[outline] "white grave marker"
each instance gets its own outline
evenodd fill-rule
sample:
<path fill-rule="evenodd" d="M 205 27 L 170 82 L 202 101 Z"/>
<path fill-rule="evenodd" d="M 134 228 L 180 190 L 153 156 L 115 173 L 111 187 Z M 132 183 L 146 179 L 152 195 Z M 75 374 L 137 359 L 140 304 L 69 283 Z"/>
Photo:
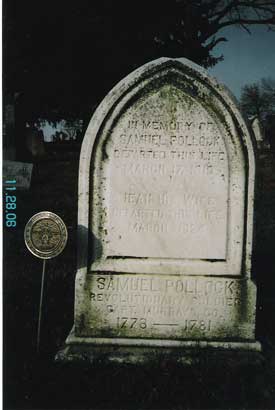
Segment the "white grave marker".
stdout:
<path fill-rule="evenodd" d="M 162 58 L 143 66 L 124 79 L 108 94 L 91 119 L 82 147 L 79 176 L 79 247 L 75 307 L 75 325 L 66 342 L 67 348 L 76 349 L 79 344 L 89 346 L 101 344 L 131 346 L 202 346 L 260 349 L 260 344 L 255 341 L 255 319 L 256 289 L 251 277 L 251 264 L 255 162 L 253 144 L 248 129 L 231 95 L 202 69 L 188 60 Z"/>

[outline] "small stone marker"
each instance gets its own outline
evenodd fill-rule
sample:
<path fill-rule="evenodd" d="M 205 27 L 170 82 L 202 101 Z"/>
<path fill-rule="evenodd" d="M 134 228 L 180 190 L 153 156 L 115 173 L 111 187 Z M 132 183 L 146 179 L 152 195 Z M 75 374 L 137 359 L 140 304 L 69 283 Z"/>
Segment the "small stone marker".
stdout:
<path fill-rule="evenodd" d="M 37 257 L 43 259 L 43 263 L 41 287 L 39 313 L 37 339 L 37 352 L 39 352 L 40 344 L 41 322 L 43 301 L 44 285 L 46 263 L 46 259 L 50 259 L 59 255 L 63 250 L 66 245 L 68 236 L 66 225 L 58 215 L 48 211 L 43 211 L 32 216 L 25 227 L 24 236 L 26 246 L 31 253 Z"/>
<path fill-rule="evenodd" d="M 45 147 L 43 133 L 42 131 L 38 130 L 33 126 L 26 129 L 26 146 L 27 150 L 31 153 L 32 157 L 36 158 L 43 157 L 45 154 Z"/>
<path fill-rule="evenodd" d="M 264 149 L 268 149 L 270 148 L 270 144 L 268 142 L 265 137 L 265 133 L 262 125 L 258 117 L 259 116 L 255 116 L 251 122 L 251 126 L 254 133 L 255 139 L 256 139 L 257 147 L 259 150 Z"/>
<path fill-rule="evenodd" d="M 119 83 L 106 97 L 93 115 L 82 145 L 79 175 L 79 236 L 78 269 L 76 278 L 75 321 L 73 329 L 66 342 L 66 349 L 57 357 L 65 359 L 68 353 L 80 351 L 80 345 L 93 351 L 92 346 L 110 345 L 156 347 L 212 347 L 260 350 L 260 344 L 255 341 L 255 322 L 256 288 L 251 278 L 251 266 L 255 161 L 252 138 L 235 102 L 227 90 L 208 75 L 206 71 L 186 59 L 161 58 L 139 68 Z"/>
<path fill-rule="evenodd" d="M 3 105 L 3 119 L 2 138 L 3 154 L 3 158 L 14 161 L 16 157 L 16 151 L 15 128 L 15 103 L 13 94 L 7 97 L 8 101 L 5 103 L 6 98 L 4 98 Z"/>
<path fill-rule="evenodd" d="M 10 179 L 12 179 L 16 180 L 16 185 L 17 189 L 26 190 L 30 188 L 33 165 L 33 164 L 29 163 L 25 163 L 16 161 L 3 160 L 3 180 Z"/>

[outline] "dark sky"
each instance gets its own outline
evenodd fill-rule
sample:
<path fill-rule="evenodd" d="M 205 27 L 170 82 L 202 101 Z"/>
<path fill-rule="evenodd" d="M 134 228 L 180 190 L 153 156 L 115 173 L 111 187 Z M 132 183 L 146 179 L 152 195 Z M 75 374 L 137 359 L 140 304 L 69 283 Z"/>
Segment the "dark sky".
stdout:
<path fill-rule="evenodd" d="M 215 50 L 215 55 L 224 54 L 224 61 L 220 62 L 213 68 L 209 70 L 210 74 L 214 76 L 226 85 L 234 93 L 237 98 L 240 97 L 241 87 L 248 83 L 254 83 L 264 77 L 275 78 L 275 32 L 268 31 L 266 27 L 254 27 L 251 35 L 242 29 L 235 27 L 231 27 L 223 31 L 228 39 L 228 43 L 220 43 Z"/>
<path fill-rule="evenodd" d="M 175 26 L 173 17 L 162 16 L 162 20 L 154 15 L 153 0 L 151 0 L 144 15 L 145 0 L 141 0 L 137 3 L 127 3 L 127 12 L 133 19 L 125 18 L 122 14 L 124 2 L 105 0 L 66 0 L 48 0 L 44 2 L 37 0 L 4 0 L 4 85 L 9 93 L 19 92 L 25 97 L 22 106 L 28 107 L 27 115 L 34 116 L 41 112 L 58 111 L 80 115 L 99 103 L 106 93 L 121 79 L 139 65 L 161 56 L 175 56 L 169 47 L 158 48 L 152 35 L 162 28 L 168 33 Z M 224 54 L 224 62 L 219 63 L 209 72 L 227 85 L 235 95 L 239 97 L 241 86 L 258 80 L 263 77 L 275 77 L 275 32 L 269 32 L 263 27 L 257 27 L 251 36 L 243 30 L 236 28 L 229 28 L 224 32 L 229 41 L 218 45 L 215 50 L 215 55 Z M 196 49 L 186 40 L 187 45 L 191 51 Z"/>

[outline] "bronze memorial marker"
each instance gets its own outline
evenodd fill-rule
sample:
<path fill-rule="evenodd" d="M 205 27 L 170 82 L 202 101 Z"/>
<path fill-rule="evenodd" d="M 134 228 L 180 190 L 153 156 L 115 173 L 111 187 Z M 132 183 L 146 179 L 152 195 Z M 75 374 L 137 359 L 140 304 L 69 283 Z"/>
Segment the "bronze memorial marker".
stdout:
<path fill-rule="evenodd" d="M 37 337 L 37 352 L 39 352 L 40 344 L 41 324 L 43 300 L 44 286 L 45 276 L 46 260 L 58 256 L 64 249 L 67 243 L 68 235 L 66 226 L 61 218 L 57 215 L 48 211 L 44 211 L 33 215 L 27 223 L 25 227 L 24 235 L 25 243 L 29 251 L 36 257 L 43 259 L 43 263 L 40 298 L 39 313 Z"/>

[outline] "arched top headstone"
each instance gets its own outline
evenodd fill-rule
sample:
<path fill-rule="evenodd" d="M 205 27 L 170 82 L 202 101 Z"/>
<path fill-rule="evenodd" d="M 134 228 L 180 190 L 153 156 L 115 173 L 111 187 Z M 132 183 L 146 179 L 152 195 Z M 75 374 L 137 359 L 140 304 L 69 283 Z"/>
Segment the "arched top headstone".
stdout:
<path fill-rule="evenodd" d="M 255 116 L 251 121 L 251 126 L 255 136 L 257 143 L 260 143 L 264 141 L 264 131 L 262 126 L 261 121 L 260 121 L 258 116 Z"/>
<path fill-rule="evenodd" d="M 79 243 L 78 266 L 81 271 L 140 273 L 202 275 L 249 275 L 251 258 L 255 162 L 253 141 L 234 100 L 228 91 L 199 66 L 185 59 L 162 58 L 146 64 L 129 75 L 111 90 L 95 112 L 88 127 L 81 150 L 79 180 Z"/>
<path fill-rule="evenodd" d="M 134 346 L 143 346 L 149 356 L 161 354 L 160 347 L 179 348 L 202 347 L 260 350 L 260 345 L 255 340 L 256 287 L 250 277 L 251 265 L 255 161 L 253 140 L 233 98 L 228 91 L 202 69 L 188 60 L 162 58 L 142 66 L 124 79 L 107 95 L 92 117 L 83 142 L 80 160 L 79 182 L 78 247 L 78 269 L 75 285 L 75 310 L 74 327 L 66 342 L 66 354 L 70 360 L 75 353 L 78 359 L 83 347 L 85 357 L 96 358 L 95 346 L 112 360 L 127 361 L 129 354 L 135 360 Z M 122 347 L 114 350 L 112 344 Z"/>

